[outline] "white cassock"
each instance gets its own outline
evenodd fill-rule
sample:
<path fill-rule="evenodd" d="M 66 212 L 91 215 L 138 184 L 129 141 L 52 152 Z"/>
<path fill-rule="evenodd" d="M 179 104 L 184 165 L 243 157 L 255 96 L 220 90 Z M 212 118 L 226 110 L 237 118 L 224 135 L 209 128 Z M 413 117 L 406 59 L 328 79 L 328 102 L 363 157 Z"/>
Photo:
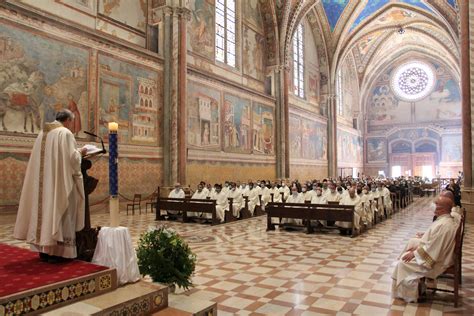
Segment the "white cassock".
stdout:
<path fill-rule="evenodd" d="M 378 204 L 380 206 L 382 205 L 382 201 L 381 197 L 383 196 L 383 205 L 388 215 L 392 214 L 393 207 L 391 199 L 390 192 L 386 187 L 382 187 L 382 190 L 377 189 L 376 191 L 378 200 L 379 201 Z"/>
<path fill-rule="evenodd" d="M 313 194 L 312 192 L 314 191 L 308 191 L 300 193 L 304 196 L 303 197 L 304 202 L 309 201 L 311 201 L 312 197 L 313 199 Z"/>
<path fill-rule="evenodd" d="M 34 144 L 27 168 L 20 199 L 18 213 L 14 230 L 14 237 L 25 241 L 31 245 L 32 250 L 60 257 L 71 258 L 77 257 L 76 244 L 76 231 L 83 230 L 85 217 L 85 199 L 83 181 L 81 170 L 81 155 L 77 148 L 76 142 L 71 131 L 63 126 L 60 122 L 47 123 L 44 130 L 40 132 Z"/>
<path fill-rule="evenodd" d="M 408 243 L 400 258 L 404 256 L 406 250 L 412 248 L 416 248 L 414 259 L 406 263 L 400 259 L 392 275 L 393 282 L 392 285 L 392 293 L 394 297 L 403 299 L 407 302 L 416 302 L 418 298 L 418 285 L 419 279 L 425 277 L 434 279 L 452 265 L 454 261 L 453 256 L 455 244 L 455 236 L 459 223 L 450 214 L 446 214 L 439 217 L 433 222 L 428 230 L 424 233 L 422 238 L 412 238 Z"/>
<path fill-rule="evenodd" d="M 169 193 L 168 198 L 185 198 L 185 192 L 181 189 L 178 190 L 174 189 Z M 165 215 L 170 214 L 177 215 L 178 213 L 178 211 L 162 210 L 161 213 L 161 215 Z"/>
<path fill-rule="evenodd" d="M 361 199 L 362 204 L 363 202 L 363 215 L 362 220 L 370 225 L 373 221 L 374 215 L 374 203 L 371 195 L 369 192 L 365 194 L 362 194 Z"/>
<path fill-rule="evenodd" d="M 240 215 L 240 211 L 243 207 L 243 199 L 241 191 L 238 189 L 234 189 L 236 190 L 230 190 L 227 197 L 233 199 L 232 204 L 233 216 L 235 217 L 239 217 Z M 228 206 L 227 209 L 225 210 L 228 210 Z"/>
<path fill-rule="evenodd" d="M 320 204 L 325 205 L 323 204 L 328 204 L 327 201 L 326 197 L 322 195 L 318 196 L 317 195 L 317 194 L 313 196 L 311 200 L 311 204 Z M 325 226 L 327 225 L 327 224 L 326 220 L 319 220 L 320 223 Z M 316 224 L 318 221 L 311 221 L 312 224 Z"/>
<path fill-rule="evenodd" d="M 191 199 L 206 199 L 208 195 L 208 192 L 204 191 L 204 189 L 202 189 L 201 192 L 197 191 L 192 195 Z M 198 217 L 203 215 L 197 212 L 187 212 L 187 216 L 192 217 Z M 203 216 L 204 214 L 206 218 L 212 218 L 212 215 L 209 213 L 204 213 Z"/>
<path fill-rule="evenodd" d="M 304 203 L 304 199 L 302 194 L 300 193 L 299 192 L 296 196 L 292 194 L 287 198 L 285 203 Z M 289 224 L 302 225 L 302 221 L 301 219 L 283 218 L 282 219 L 281 223 L 284 224 Z"/>
<path fill-rule="evenodd" d="M 266 187 L 262 187 L 264 188 L 261 188 L 261 193 L 262 197 L 261 204 L 262 202 L 261 208 L 262 206 L 262 210 L 265 210 L 265 206 L 271 201 L 270 190 L 270 189 Z"/>
<path fill-rule="evenodd" d="M 210 196 L 210 190 L 206 187 L 205 187 L 202 189 L 203 193 L 204 191 L 205 197 Z"/>
<path fill-rule="evenodd" d="M 288 186 L 284 185 L 279 188 L 279 192 L 283 192 L 284 193 L 283 196 L 284 200 L 286 201 L 286 200 L 289 196 L 291 193 L 291 192 Z"/>
<path fill-rule="evenodd" d="M 341 198 L 341 195 L 336 191 L 333 193 L 330 192 L 325 195 L 327 201 L 330 202 L 340 202 Z"/>
<path fill-rule="evenodd" d="M 273 202 L 276 203 L 281 203 L 282 201 L 280 191 L 277 187 L 276 187 L 270 189 L 270 196 L 273 192 Z M 270 200 L 271 202 L 271 199 Z"/>
<path fill-rule="evenodd" d="M 211 195 L 211 199 L 216 201 L 216 217 L 221 221 L 219 222 L 224 222 L 225 218 L 225 212 L 229 205 L 228 196 L 228 195 L 221 190 L 218 194 L 215 190 Z"/>
<path fill-rule="evenodd" d="M 253 215 L 256 206 L 260 206 L 259 193 L 259 192 L 256 188 L 252 188 L 247 191 L 248 203 L 248 208 L 251 214 Z"/>
<path fill-rule="evenodd" d="M 354 228 L 356 229 L 360 229 L 360 220 L 362 212 L 363 212 L 360 197 L 356 195 L 354 198 L 351 198 L 350 195 L 347 195 L 340 201 L 340 205 L 353 205 L 355 210 L 354 215 Z M 336 220 L 335 225 L 342 228 L 352 228 L 352 223 L 348 222 L 337 221 Z"/>

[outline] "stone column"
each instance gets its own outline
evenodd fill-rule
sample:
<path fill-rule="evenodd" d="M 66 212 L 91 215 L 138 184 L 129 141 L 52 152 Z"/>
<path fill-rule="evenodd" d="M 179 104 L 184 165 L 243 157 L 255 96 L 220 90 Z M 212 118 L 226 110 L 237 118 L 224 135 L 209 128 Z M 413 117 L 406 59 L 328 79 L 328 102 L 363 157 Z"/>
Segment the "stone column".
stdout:
<path fill-rule="evenodd" d="M 276 107 L 276 123 L 277 121 L 275 138 L 276 140 L 275 144 L 276 154 L 276 174 L 277 178 L 285 178 L 289 177 L 289 148 L 288 144 L 289 140 L 288 125 L 289 125 L 288 98 L 288 69 L 284 66 L 277 66 L 274 71 L 275 85 Z"/>
<path fill-rule="evenodd" d="M 164 61 L 163 86 L 163 162 L 163 183 L 165 186 L 169 186 L 173 185 L 172 168 L 171 170 L 172 160 L 171 140 L 172 134 L 171 122 L 172 118 L 171 93 L 172 87 L 172 19 L 173 11 L 171 7 L 164 7 L 162 10 L 164 21 L 164 46 L 163 44 L 164 49 L 163 53 Z"/>
<path fill-rule="evenodd" d="M 336 97 L 333 93 L 327 96 L 327 104 L 328 116 L 327 131 L 328 135 L 327 139 L 328 143 L 328 173 L 329 177 L 337 177 L 337 131 L 337 122 L 336 101 Z"/>
<path fill-rule="evenodd" d="M 474 153 L 472 146 L 472 140 L 473 136 L 472 131 L 472 112 L 471 103 L 474 104 L 474 95 L 473 91 L 474 85 L 474 0 L 458 1 L 460 18 L 460 34 L 461 62 L 460 66 L 461 70 L 462 109 L 463 151 L 463 161 L 464 183 L 462 190 L 462 205 L 467 209 L 467 221 L 474 224 L 474 190 L 472 181 L 473 177 L 473 173 L 472 156 Z"/>
<path fill-rule="evenodd" d="M 164 131 L 163 152 L 163 167 L 164 185 L 170 186 L 177 182 L 186 184 L 186 105 L 187 56 L 186 37 L 187 22 L 190 16 L 188 9 L 183 7 L 174 7 L 166 6 L 162 8 L 164 20 L 164 79 L 163 77 L 164 91 L 163 122 Z"/>

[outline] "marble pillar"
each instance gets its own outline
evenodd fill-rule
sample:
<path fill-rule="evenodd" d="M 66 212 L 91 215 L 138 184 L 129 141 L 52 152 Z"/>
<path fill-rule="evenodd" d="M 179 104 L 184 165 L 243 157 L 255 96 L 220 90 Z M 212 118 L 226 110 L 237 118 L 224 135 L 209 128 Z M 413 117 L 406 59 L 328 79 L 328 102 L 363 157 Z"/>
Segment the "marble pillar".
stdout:
<path fill-rule="evenodd" d="M 288 178 L 290 170 L 289 159 L 289 146 L 287 145 L 289 141 L 289 116 L 288 93 L 288 80 L 289 76 L 287 67 L 283 66 L 279 66 L 274 69 L 276 104 L 276 120 L 277 124 L 276 129 L 276 174 L 277 178 L 281 179 Z"/>
<path fill-rule="evenodd" d="M 474 224 L 474 190 L 472 181 L 473 177 L 473 165 L 472 156 L 474 153 L 472 146 L 473 131 L 472 126 L 474 119 L 472 115 L 472 104 L 474 104 L 474 26 L 474 0 L 459 1 L 460 26 L 461 68 L 462 107 L 463 123 L 463 161 L 464 183 L 462 189 L 462 205 L 466 208 L 467 214 L 467 221 Z"/>
<path fill-rule="evenodd" d="M 171 61 L 172 49 L 171 45 L 172 29 L 172 9 L 168 7 L 165 7 L 160 10 L 162 10 L 164 22 L 164 48 L 163 55 L 164 59 L 163 94 L 164 103 L 163 104 L 163 183 L 165 186 L 169 186 L 173 185 L 172 179 L 171 162 L 171 105 L 171 88 L 172 84 L 171 71 Z"/>

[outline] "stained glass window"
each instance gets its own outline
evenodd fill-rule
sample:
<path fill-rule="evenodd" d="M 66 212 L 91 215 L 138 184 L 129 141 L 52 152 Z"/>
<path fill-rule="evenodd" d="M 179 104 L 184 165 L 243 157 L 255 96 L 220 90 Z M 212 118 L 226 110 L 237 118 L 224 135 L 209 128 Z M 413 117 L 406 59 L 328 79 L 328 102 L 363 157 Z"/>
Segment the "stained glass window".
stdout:
<path fill-rule="evenodd" d="M 435 84 L 435 75 L 431 67 L 426 63 L 419 61 L 414 61 L 412 62 L 406 63 L 397 68 L 394 72 L 391 79 L 391 85 L 393 90 L 398 97 L 404 100 L 414 102 L 423 99 L 431 93 Z"/>
<path fill-rule="evenodd" d="M 304 37 L 303 34 L 303 28 L 302 24 L 299 24 L 294 35 L 293 40 L 293 76 L 294 94 L 302 98 L 304 98 L 305 93 L 304 88 L 304 46 L 303 41 Z"/>
<path fill-rule="evenodd" d="M 215 47 L 216 51 L 215 56 L 216 60 L 227 64 L 232 67 L 236 67 L 236 37 L 235 33 L 236 25 L 236 7 L 235 0 L 216 0 L 216 38 Z"/>

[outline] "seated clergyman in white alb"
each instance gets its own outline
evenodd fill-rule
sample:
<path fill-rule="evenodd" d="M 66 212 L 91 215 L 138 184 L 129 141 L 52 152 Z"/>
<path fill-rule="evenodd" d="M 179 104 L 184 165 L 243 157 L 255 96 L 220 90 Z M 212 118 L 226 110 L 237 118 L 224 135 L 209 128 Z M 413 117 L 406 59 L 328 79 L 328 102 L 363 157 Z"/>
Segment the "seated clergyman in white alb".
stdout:
<path fill-rule="evenodd" d="M 256 189 L 251 181 L 248 186 L 248 189 L 244 195 L 248 197 L 248 208 L 251 214 L 253 215 L 256 207 L 261 205 L 260 204 L 260 200 L 259 196 L 260 190 Z"/>
<path fill-rule="evenodd" d="M 324 204 L 328 204 L 327 202 L 326 195 L 325 197 L 322 193 L 322 188 L 317 186 L 315 192 L 317 193 L 312 197 L 311 202 L 311 204 L 317 204 L 319 205 Z M 318 221 L 311 221 L 311 224 L 316 224 L 319 222 L 321 225 L 326 226 L 327 224 L 326 220 L 320 220 Z"/>
<path fill-rule="evenodd" d="M 240 218 L 240 212 L 244 205 L 243 203 L 243 199 L 241 191 L 237 188 L 236 183 L 231 183 L 231 188 L 227 195 L 228 195 L 228 198 L 232 198 L 232 208 L 233 216 L 238 218 L 239 216 Z M 229 210 L 229 206 L 228 208 L 225 210 Z"/>
<path fill-rule="evenodd" d="M 174 190 L 170 191 L 168 198 L 183 198 L 185 197 L 185 193 L 182 189 L 180 183 L 176 183 L 174 186 Z M 178 213 L 177 211 L 173 211 L 167 210 L 169 211 L 161 211 L 165 213 L 161 215 L 177 215 Z"/>
<path fill-rule="evenodd" d="M 449 198 L 440 196 L 436 199 L 435 204 L 436 205 L 434 213 L 437 218 L 425 233 L 414 238 L 410 239 L 398 262 L 392 275 L 392 293 L 394 297 L 402 299 L 408 302 L 416 302 L 419 295 L 418 288 L 419 280 L 425 277 L 434 279 L 453 264 L 453 257 L 455 242 L 455 236 L 459 223 L 450 215 L 453 202 Z"/>
<path fill-rule="evenodd" d="M 304 203 L 304 199 L 302 194 L 298 193 L 297 189 L 296 187 L 292 187 L 291 193 L 286 200 L 285 203 Z M 281 224 L 287 224 L 302 225 L 302 220 L 300 219 L 286 218 L 282 218 Z"/>
<path fill-rule="evenodd" d="M 197 189 L 192 196 L 191 199 L 201 199 L 203 200 L 207 198 L 208 194 L 209 191 L 207 190 L 205 191 L 202 183 L 200 183 L 197 188 Z M 188 211 L 187 216 L 194 217 L 198 217 L 202 215 L 196 212 L 189 212 Z M 205 213 L 205 215 L 210 215 L 209 213 Z"/>
<path fill-rule="evenodd" d="M 360 228 L 360 223 L 361 215 L 363 211 L 360 197 L 356 195 L 356 193 L 355 189 L 351 187 L 348 191 L 348 194 L 344 196 L 342 200 L 340 201 L 340 205 L 345 205 L 354 206 L 354 218 L 353 223 L 340 221 L 336 221 L 335 225 L 342 228 L 347 229 L 354 228 L 357 230 L 361 229 Z"/>
<path fill-rule="evenodd" d="M 336 187 L 335 184 L 331 183 L 329 186 L 329 192 L 326 193 L 325 196 L 328 202 L 338 202 L 341 200 L 342 196 L 336 191 Z M 324 192 L 323 193 L 324 195 Z"/>
<path fill-rule="evenodd" d="M 216 184 L 210 198 L 213 200 L 216 200 L 216 216 L 220 222 L 224 222 L 225 218 L 225 212 L 229 205 L 228 196 L 222 189 L 222 185 Z"/>

